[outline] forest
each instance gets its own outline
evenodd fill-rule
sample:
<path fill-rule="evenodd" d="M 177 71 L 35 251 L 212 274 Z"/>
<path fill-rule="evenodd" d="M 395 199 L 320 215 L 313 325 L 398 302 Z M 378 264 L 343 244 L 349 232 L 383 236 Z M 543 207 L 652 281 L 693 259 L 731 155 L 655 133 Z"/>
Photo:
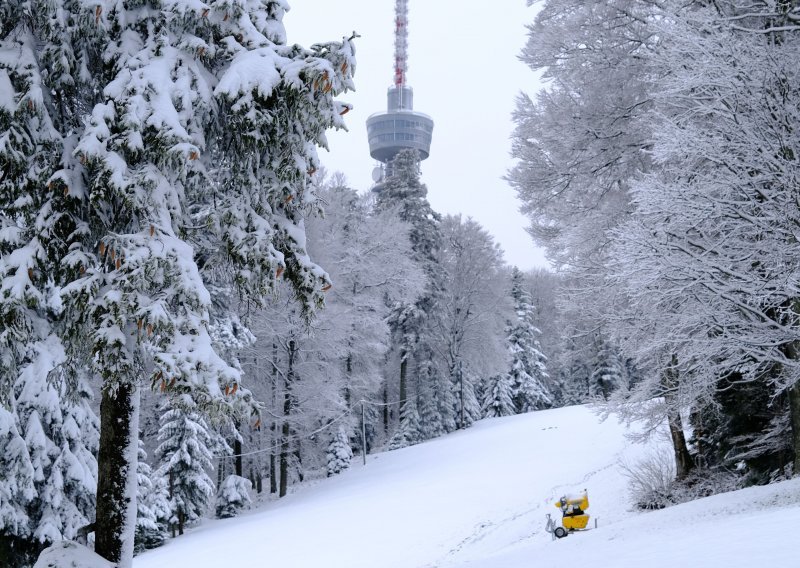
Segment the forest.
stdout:
<path fill-rule="evenodd" d="M 599 413 L 647 424 L 642 437 L 667 424 L 674 455 L 631 471 L 637 507 L 650 510 L 737 488 L 786 480 L 800 470 L 800 6 L 797 0 L 528 0 L 539 8 L 519 57 L 544 80 L 544 89 L 519 96 L 509 146 L 517 163 L 505 176 L 522 204 L 533 241 L 545 248 L 552 269 L 526 271 L 507 265 L 493 236 L 472 219 L 433 211 L 414 150 L 397 154 L 389 178 L 375 188 L 352 188 L 342 174 L 326 171 L 316 149 L 326 147 L 325 130 L 345 128 L 350 104 L 338 99 L 355 88 L 357 36 L 306 48 L 286 42 L 285 1 L 181 0 L 10 0 L 0 5 L 0 558 L 12 566 L 32 567 L 43 548 L 63 540 L 88 543 L 101 558 L 129 568 L 134 555 L 181 535 L 205 517 L 232 518 L 256 500 L 281 499 L 301 483 L 339 474 L 364 454 L 399 449 L 463 429 L 479 420 L 590 402 Z"/>

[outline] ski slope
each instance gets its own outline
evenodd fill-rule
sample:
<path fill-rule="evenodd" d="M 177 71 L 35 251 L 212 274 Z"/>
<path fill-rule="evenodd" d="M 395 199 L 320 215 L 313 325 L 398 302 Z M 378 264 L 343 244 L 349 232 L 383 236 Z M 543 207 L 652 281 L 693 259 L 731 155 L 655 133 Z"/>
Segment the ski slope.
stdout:
<path fill-rule="evenodd" d="M 134 558 L 134 568 L 239 568 L 273 566 L 284 568 L 516 568 L 563 566 L 565 558 L 597 567 L 620 568 L 674 568 L 677 561 L 688 567 L 800 566 L 790 542 L 800 520 L 800 480 L 721 495 L 656 512 L 631 513 L 625 479 L 620 473 L 619 460 L 635 461 L 665 441 L 652 441 L 648 447 L 632 444 L 625 438 L 626 428 L 612 419 L 602 422 L 586 407 L 572 407 L 479 422 L 470 429 L 406 449 L 370 456 L 366 466 L 355 460 L 352 470 L 300 490 L 284 499 L 263 504 L 238 518 L 207 522 L 162 547 Z M 562 494 L 579 492 L 588 488 L 591 506 L 587 513 L 598 519 L 598 529 L 555 541 L 544 531 L 545 513 L 559 514 L 553 504 Z"/>

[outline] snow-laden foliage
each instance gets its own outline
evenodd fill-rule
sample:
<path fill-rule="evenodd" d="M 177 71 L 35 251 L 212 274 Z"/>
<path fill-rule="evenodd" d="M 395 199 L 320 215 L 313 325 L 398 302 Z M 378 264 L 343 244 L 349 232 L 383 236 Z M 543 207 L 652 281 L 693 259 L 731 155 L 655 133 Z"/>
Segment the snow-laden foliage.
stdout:
<path fill-rule="evenodd" d="M 219 518 L 230 518 L 235 516 L 250 505 L 252 501 L 250 495 L 252 488 L 252 483 L 248 479 L 235 475 L 229 475 L 220 486 L 217 496 L 216 505 L 216 516 Z"/>
<path fill-rule="evenodd" d="M 630 210 L 630 185 L 640 174 L 649 170 L 652 123 L 642 118 L 651 104 L 651 63 L 647 55 L 651 53 L 659 37 L 652 25 L 658 16 L 658 4 L 647 0 L 546 0 L 529 28 L 528 38 L 520 59 L 541 75 L 547 85 L 534 96 L 520 95 L 514 117 L 516 125 L 512 140 L 512 155 L 519 160 L 507 177 L 522 202 L 522 210 L 530 221 L 529 232 L 562 274 L 571 276 L 570 286 L 561 292 L 569 301 L 562 306 L 573 315 L 564 319 L 576 334 L 587 334 L 595 329 L 597 318 L 613 313 L 620 299 L 605 281 L 611 231 L 623 221 Z"/>

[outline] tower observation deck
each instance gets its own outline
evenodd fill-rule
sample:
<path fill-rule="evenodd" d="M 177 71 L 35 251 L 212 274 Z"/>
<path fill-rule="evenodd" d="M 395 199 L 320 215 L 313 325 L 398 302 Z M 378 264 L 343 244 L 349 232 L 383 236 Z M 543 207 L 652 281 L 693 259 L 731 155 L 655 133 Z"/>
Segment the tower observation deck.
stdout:
<path fill-rule="evenodd" d="M 421 161 L 429 157 L 434 122 L 429 116 L 413 110 L 413 91 L 406 83 L 408 40 L 408 0 L 395 0 L 395 60 L 394 83 L 387 91 L 387 111 L 371 115 L 367 120 L 367 132 L 371 156 L 385 165 L 385 177 L 391 176 L 390 163 L 400 151 L 407 149 L 417 150 Z M 376 176 L 376 182 L 381 179 Z"/>

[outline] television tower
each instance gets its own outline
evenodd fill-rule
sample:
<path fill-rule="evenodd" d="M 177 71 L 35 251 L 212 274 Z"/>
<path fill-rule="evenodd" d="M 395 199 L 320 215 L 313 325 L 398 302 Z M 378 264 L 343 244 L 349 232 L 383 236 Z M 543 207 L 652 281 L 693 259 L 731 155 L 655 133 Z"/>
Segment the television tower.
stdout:
<path fill-rule="evenodd" d="M 371 157 L 384 164 L 373 172 L 373 180 L 377 183 L 392 175 L 391 162 L 398 153 L 405 149 L 416 149 L 421 161 L 429 157 L 434 122 L 431 117 L 413 110 L 413 90 L 406 83 L 408 52 L 408 0 L 395 0 L 395 61 L 393 85 L 387 91 L 387 111 L 371 115 L 367 120 L 367 131 Z"/>

